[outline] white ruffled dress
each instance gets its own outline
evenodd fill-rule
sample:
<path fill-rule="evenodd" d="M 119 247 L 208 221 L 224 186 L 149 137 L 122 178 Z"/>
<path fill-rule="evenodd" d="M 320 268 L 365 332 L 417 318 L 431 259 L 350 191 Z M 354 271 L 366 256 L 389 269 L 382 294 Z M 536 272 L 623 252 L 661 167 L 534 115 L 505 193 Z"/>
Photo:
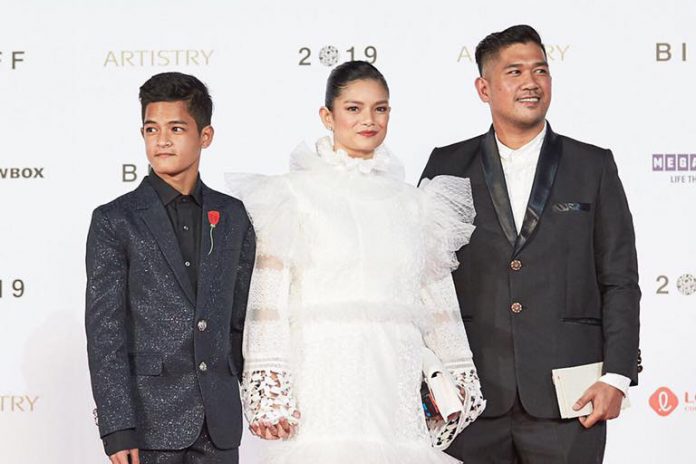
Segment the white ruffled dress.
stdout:
<path fill-rule="evenodd" d="M 474 208 L 468 180 L 442 175 L 416 188 L 404 182 L 402 164 L 385 149 L 380 147 L 371 160 L 354 159 L 342 151 L 334 152 L 329 137 L 317 141 L 317 153 L 302 145 L 292 154 L 290 173 L 279 176 L 227 175 L 232 193 L 244 201 L 257 233 L 257 259 L 251 285 L 244 338 L 245 369 L 242 381 L 243 406 L 249 423 L 259 420 L 275 422 L 284 417 L 294 422 L 293 411 L 301 411 L 297 434 L 289 440 L 264 442 L 263 464 L 325 463 L 338 464 L 441 464 L 459 462 L 439 450 L 480 414 L 485 406 L 450 273 L 458 264 L 455 251 L 467 243 L 473 231 Z M 423 346 L 431 349 L 451 372 L 465 395 L 464 407 L 459 419 L 448 424 L 425 419 L 420 397 Z"/>

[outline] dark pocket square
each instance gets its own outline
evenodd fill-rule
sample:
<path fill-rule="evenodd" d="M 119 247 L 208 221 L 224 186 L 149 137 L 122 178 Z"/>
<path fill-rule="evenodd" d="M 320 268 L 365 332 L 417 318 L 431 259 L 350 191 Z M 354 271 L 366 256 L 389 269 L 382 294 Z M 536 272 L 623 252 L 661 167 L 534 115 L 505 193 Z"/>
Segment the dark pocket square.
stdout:
<path fill-rule="evenodd" d="M 565 212 L 590 211 L 591 207 L 591 203 L 569 202 L 559 202 L 552 205 L 555 212 L 563 213 Z"/>

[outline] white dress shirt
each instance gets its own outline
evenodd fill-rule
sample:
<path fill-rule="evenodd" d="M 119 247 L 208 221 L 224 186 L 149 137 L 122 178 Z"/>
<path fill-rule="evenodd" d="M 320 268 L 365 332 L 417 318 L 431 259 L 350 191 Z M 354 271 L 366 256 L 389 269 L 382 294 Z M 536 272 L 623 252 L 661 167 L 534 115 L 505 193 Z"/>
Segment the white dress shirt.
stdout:
<path fill-rule="evenodd" d="M 537 165 L 547 128 L 545 123 L 543 130 L 524 146 L 514 150 L 504 145 L 496 136 L 496 140 L 507 187 L 507 191 L 511 206 L 516 230 L 520 234 L 532 188 Z M 630 383 L 630 379 L 622 375 L 613 373 L 605 373 L 599 380 L 612 386 L 627 394 Z"/>

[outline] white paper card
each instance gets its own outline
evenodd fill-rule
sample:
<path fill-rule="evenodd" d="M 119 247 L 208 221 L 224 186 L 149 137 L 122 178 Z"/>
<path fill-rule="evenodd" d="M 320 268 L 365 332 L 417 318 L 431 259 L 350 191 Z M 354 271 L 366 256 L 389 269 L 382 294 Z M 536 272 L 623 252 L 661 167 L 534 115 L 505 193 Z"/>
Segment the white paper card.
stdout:
<path fill-rule="evenodd" d="M 591 414 L 593 408 L 591 402 L 587 404 L 581 409 L 576 411 L 572 408 L 575 403 L 591 385 L 598 381 L 602 374 L 603 362 L 588 364 L 565 368 L 555 369 L 552 370 L 552 376 L 556 391 L 560 411 L 562 418 L 574 418 Z M 621 408 L 624 409 L 630 406 L 628 398 L 624 397 Z"/>

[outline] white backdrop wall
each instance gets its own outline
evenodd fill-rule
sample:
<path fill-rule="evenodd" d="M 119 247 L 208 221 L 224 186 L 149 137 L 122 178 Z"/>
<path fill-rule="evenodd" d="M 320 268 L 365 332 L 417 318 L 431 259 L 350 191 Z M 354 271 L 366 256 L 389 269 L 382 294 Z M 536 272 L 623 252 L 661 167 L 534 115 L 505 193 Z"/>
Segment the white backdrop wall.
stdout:
<path fill-rule="evenodd" d="M 213 145 L 204 153 L 202 176 L 209 185 L 222 190 L 224 171 L 284 172 L 289 152 L 301 139 L 311 142 L 324 133 L 317 115 L 331 63 L 321 51 L 335 47 L 339 60 L 372 58 L 390 82 L 393 112 L 387 144 L 406 164 L 409 181 L 416 181 L 431 149 L 486 132 L 490 122 L 488 108 L 475 96 L 473 48 L 486 34 L 520 22 L 535 25 L 547 45 L 555 88 L 549 119 L 557 132 L 613 149 L 634 215 L 643 292 L 641 345 L 645 369 L 630 395 L 632 407 L 609 426 L 606 463 L 696 463 L 693 435 L 696 424 L 696 371 L 692 356 L 696 322 L 696 253 L 694 203 L 696 199 L 695 79 L 696 61 L 696 3 L 688 1 L 482 2 L 387 2 L 235 1 L 63 2 L 2 0 L 0 11 L 0 462 L 33 464 L 54 462 L 105 463 L 93 418 L 83 331 L 84 291 L 84 244 L 92 209 L 135 187 L 148 168 L 139 132 L 138 87 L 153 73 L 176 70 L 195 74 L 209 85 L 215 104 Z M 256 463 L 257 440 L 245 435 L 241 462 Z"/>

